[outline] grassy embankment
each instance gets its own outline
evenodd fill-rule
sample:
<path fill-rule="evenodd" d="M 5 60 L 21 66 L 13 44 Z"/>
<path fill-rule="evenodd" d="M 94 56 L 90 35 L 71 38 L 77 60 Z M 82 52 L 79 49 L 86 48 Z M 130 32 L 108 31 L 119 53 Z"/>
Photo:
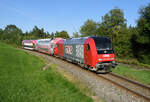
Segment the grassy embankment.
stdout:
<path fill-rule="evenodd" d="M 76 86 L 68 81 L 63 77 L 57 71 L 53 70 L 53 66 L 50 67 L 45 70 L 42 70 L 42 68 L 45 64 L 43 60 L 38 58 L 23 51 L 19 50 L 7 45 L 0 43 L 0 102 L 92 102 L 92 99 L 87 96 L 80 91 Z"/>
<path fill-rule="evenodd" d="M 126 59 L 128 58 L 123 59 L 125 58 L 117 58 L 117 62 L 127 64 L 134 65 L 138 67 L 139 68 L 149 68 L 150 70 L 150 65 L 149 64 L 145 64 L 140 62 L 136 59 L 130 58 Z"/>
<path fill-rule="evenodd" d="M 150 85 L 150 70 L 145 70 L 137 69 L 123 65 L 121 64 L 122 65 L 118 65 L 117 68 L 113 69 L 112 72 L 113 72 L 126 77 L 131 79 L 135 80 L 144 84 Z"/>

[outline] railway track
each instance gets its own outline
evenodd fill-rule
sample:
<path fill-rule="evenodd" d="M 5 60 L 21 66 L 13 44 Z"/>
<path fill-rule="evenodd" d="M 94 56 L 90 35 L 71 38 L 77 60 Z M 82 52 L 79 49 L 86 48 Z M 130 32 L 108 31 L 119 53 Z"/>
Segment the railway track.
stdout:
<path fill-rule="evenodd" d="M 93 73 L 96 75 L 99 77 L 100 77 L 120 87 L 124 89 L 133 94 L 134 94 L 139 97 L 143 99 L 144 101 L 149 102 L 150 102 L 150 87 L 140 83 L 126 78 L 113 73 L 101 74 L 97 74 Z M 87 70 L 87 71 L 91 73 L 91 71 Z M 64 61 L 63 61 L 64 63 L 66 62 Z"/>
<path fill-rule="evenodd" d="M 112 83 L 130 92 L 133 94 L 134 94 L 139 97 L 140 97 L 144 100 L 148 102 L 150 102 L 150 87 L 137 82 L 126 78 L 113 73 L 108 73 L 110 74 L 102 75 L 97 75 L 100 77 L 105 78 L 103 79 L 107 80 Z"/>
<path fill-rule="evenodd" d="M 124 89 L 133 94 L 134 94 L 139 97 L 143 99 L 144 101 L 149 102 L 150 102 L 150 87 L 140 83 L 126 78 L 113 73 L 102 74 L 98 74 L 94 73 L 96 75 L 99 77 L 100 77 L 120 87 Z M 63 60 L 61 60 L 63 63 L 64 64 L 67 62 Z M 91 73 L 92 73 L 91 71 L 87 70 L 85 71 L 87 71 Z M 73 64 L 73 65 L 78 66 L 78 65 Z M 60 60 L 59 58 L 56 59 Z M 60 64 L 62 64 L 61 62 Z"/>
<path fill-rule="evenodd" d="M 96 77 L 102 78 L 107 81 L 117 86 L 118 87 L 119 87 L 124 90 L 125 90 L 130 93 L 134 95 L 139 98 L 140 97 L 143 101 L 141 102 L 150 102 L 150 87 L 134 81 L 121 76 L 117 75 L 113 73 L 105 74 L 97 74 L 92 72 L 88 70 L 83 70 L 89 73 L 89 75 L 98 76 Z M 68 66 L 72 65 L 72 67 L 75 66 L 81 70 L 83 69 L 79 67 L 81 66 L 79 66 L 74 64 L 61 59 L 56 57 L 49 56 L 49 59 L 52 59 L 50 60 L 56 63 L 61 67 Z M 47 54 L 46 56 L 48 56 Z"/>

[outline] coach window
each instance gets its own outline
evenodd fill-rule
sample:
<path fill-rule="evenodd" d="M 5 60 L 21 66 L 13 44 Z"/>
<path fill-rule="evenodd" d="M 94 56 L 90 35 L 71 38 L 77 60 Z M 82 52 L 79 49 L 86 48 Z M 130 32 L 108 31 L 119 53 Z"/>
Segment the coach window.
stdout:
<path fill-rule="evenodd" d="M 87 50 L 90 50 L 90 47 L 88 43 L 87 46 Z"/>
<path fill-rule="evenodd" d="M 51 48 L 53 48 L 53 45 L 51 45 Z"/>
<path fill-rule="evenodd" d="M 56 48 L 57 47 L 60 45 L 56 44 Z"/>

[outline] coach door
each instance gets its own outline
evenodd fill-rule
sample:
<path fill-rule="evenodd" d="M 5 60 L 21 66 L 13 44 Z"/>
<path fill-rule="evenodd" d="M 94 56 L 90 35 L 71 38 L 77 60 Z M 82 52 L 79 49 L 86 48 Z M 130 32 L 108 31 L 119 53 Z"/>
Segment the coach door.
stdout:
<path fill-rule="evenodd" d="M 55 45 L 51 44 L 51 49 L 50 47 L 51 51 L 51 55 L 53 55 L 54 51 L 54 46 Z"/>

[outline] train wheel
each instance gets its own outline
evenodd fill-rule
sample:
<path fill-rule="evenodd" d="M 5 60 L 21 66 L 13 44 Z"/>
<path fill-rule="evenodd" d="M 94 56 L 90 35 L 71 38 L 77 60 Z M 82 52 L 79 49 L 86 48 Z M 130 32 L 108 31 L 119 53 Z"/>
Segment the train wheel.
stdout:
<path fill-rule="evenodd" d="M 110 67 L 105 67 L 104 69 L 106 73 L 109 73 L 110 71 Z"/>
<path fill-rule="evenodd" d="M 105 66 L 103 70 L 97 70 L 96 73 L 99 74 L 106 74 L 110 72 L 110 68 Z"/>

